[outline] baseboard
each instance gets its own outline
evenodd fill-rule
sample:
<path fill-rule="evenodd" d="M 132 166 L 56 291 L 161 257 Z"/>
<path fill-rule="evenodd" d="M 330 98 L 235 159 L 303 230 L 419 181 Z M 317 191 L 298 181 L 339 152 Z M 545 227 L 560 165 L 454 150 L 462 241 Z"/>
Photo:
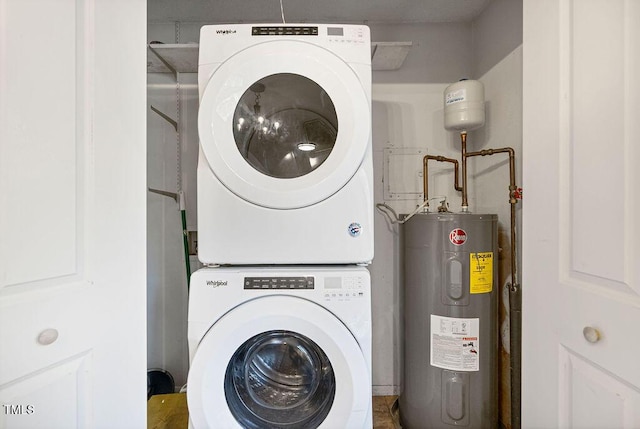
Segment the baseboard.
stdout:
<path fill-rule="evenodd" d="M 400 387 L 392 385 L 372 385 L 372 396 L 396 396 L 400 394 Z"/>

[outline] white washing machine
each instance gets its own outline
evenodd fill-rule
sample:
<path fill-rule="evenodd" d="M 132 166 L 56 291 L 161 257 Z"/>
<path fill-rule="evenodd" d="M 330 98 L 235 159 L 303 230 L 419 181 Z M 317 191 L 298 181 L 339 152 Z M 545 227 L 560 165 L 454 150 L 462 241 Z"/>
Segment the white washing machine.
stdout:
<path fill-rule="evenodd" d="M 198 78 L 200 97 L 198 121 L 200 145 L 197 179 L 198 191 L 198 256 L 204 264 L 323 264 L 368 263 L 373 259 L 373 184 L 371 134 L 371 55 L 369 28 L 361 25 L 264 25 L 242 24 L 203 26 L 200 37 Z"/>
<path fill-rule="evenodd" d="M 187 391 L 190 428 L 288 428 L 292 429 L 329 428 L 372 428 L 370 276 L 366 268 L 357 266 L 337 267 L 225 267 L 201 269 L 192 275 L 189 305 L 188 336 L 191 363 Z"/>

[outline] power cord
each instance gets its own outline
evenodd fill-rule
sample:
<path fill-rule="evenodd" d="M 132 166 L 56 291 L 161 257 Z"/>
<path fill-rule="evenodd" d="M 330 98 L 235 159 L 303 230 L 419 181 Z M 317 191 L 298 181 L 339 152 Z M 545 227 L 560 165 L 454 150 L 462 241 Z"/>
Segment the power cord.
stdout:
<path fill-rule="evenodd" d="M 376 204 L 376 208 L 393 224 L 402 224 L 408 221 L 412 217 L 419 212 L 424 208 L 429 206 L 429 202 L 433 200 L 439 200 L 440 203 L 446 203 L 446 196 L 436 196 L 430 198 L 419 205 L 417 207 L 413 212 L 408 215 L 403 219 L 401 220 L 393 208 L 384 203 L 380 203 Z"/>

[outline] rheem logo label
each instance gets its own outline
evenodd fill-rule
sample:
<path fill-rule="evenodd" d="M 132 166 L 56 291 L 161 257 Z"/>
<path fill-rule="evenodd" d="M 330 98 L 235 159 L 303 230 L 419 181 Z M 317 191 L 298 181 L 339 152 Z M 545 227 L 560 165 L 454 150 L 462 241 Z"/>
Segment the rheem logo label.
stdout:
<path fill-rule="evenodd" d="M 461 245 L 465 243 L 467 239 L 467 235 L 465 231 L 463 229 L 457 228 L 451 231 L 449 235 L 449 239 L 451 243 L 457 246 Z"/>

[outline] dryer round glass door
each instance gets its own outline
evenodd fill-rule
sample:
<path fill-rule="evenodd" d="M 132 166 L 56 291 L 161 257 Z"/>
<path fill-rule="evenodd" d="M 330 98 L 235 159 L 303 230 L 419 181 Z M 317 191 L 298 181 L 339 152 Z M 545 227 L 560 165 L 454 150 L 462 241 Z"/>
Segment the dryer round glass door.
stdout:
<path fill-rule="evenodd" d="M 224 427 L 261 428 L 271 427 L 308 428 L 363 427 L 367 419 L 371 401 L 371 382 L 369 366 L 355 338 L 342 322 L 326 309 L 307 300 L 290 296 L 274 295 L 251 300 L 232 309 L 211 326 L 198 345 L 189 370 L 187 395 L 190 419 L 194 428 Z"/>
<path fill-rule="evenodd" d="M 202 159 L 222 184 L 236 195 L 254 204 L 266 207 L 286 209 L 306 207 L 326 199 L 342 188 L 353 176 L 360 166 L 370 145 L 371 133 L 370 89 L 365 89 L 354 69 L 330 51 L 309 43 L 298 41 L 271 41 L 258 44 L 239 52 L 217 67 L 205 86 L 200 103 L 198 123 Z"/>
<path fill-rule="evenodd" d="M 317 344 L 308 338 L 295 332 L 278 330 L 261 333 L 251 338 L 241 345 L 231 358 L 225 373 L 225 390 L 226 400 L 231 412 L 238 422 L 245 428 L 258 429 L 267 427 L 308 428 L 316 427 L 325 419 L 331 408 L 335 395 L 336 384 L 334 372 L 328 357 Z"/>
<path fill-rule="evenodd" d="M 262 78 L 250 86 L 241 97 L 234 112 L 233 133 L 238 150 L 248 163 L 259 172 L 275 178 L 287 179 L 299 177 L 309 173 L 322 165 L 334 148 L 338 131 L 338 120 L 334 104 L 328 94 L 315 82 L 303 76 L 290 73 L 280 73 Z"/>

